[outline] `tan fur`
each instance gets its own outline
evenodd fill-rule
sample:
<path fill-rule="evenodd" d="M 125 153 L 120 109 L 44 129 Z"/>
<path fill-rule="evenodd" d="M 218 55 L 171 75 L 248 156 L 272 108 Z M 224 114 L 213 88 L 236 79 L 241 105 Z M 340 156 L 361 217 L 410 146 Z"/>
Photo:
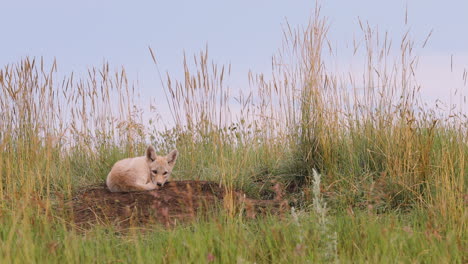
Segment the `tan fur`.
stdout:
<path fill-rule="evenodd" d="M 123 192 L 140 191 L 153 190 L 163 186 L 165 182 L 169 179 L 173 168 L 176 162 L 178 154 L 177 150 L 173 150 L 166 156 L 160 156 L 156 155 L 154 147 L 150 146 L 147 149 L 145 156 L 124 159 L 115 163 L 107 177 L 106 184 L 111 192 Z"/>

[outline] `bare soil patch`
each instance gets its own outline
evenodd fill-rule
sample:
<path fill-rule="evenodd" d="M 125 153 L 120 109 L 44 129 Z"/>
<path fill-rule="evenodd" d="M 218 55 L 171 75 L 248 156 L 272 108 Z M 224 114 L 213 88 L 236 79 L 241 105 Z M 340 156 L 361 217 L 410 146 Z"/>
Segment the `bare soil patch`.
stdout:
<path fill-rule="evenodd" d="M 118 227 L 141 226 L 156 224 L 171 225 L 192 220 L 199 216 L 210 216 L 209 212 L 215 212 L 228 204 L 244 212 L 247 217 L 254 218 L 260 214 L 268 213 L 279 214 L 288 209 L 288 202 L 279 195 L 273 200 L 256 200 L 247 198 L 244 193 L 239 191 L 227 192 L 226 188 L 214 182 L 206 181 L 173 181 L 168 183 L 161 189 L 143 192 L 113 193 L 109 191 L 105 185 L 92 186 L 81 190 L 75 194 L 72 203 L 74 223 L 81 228 L 86 228 L 98 224 L 111 224 Z M 223 203 L 226 199 L 230 199 L 227 203 Z"/>

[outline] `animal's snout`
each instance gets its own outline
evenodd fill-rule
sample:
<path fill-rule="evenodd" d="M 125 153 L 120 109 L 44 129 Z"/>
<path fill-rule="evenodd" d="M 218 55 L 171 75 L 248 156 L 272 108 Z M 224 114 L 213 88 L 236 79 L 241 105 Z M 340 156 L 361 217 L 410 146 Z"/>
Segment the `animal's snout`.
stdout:
<path fill-rule="evenodd" d="M 163 183 L 157 182 L 157 186 L 162 187 L 163 185 Z"/>

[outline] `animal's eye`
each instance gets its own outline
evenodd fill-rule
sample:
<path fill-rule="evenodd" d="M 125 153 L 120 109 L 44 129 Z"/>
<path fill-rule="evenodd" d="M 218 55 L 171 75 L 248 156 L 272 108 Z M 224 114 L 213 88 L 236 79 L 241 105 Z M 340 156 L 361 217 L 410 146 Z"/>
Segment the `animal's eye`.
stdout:
<path fill-rule="evenodd" d="M 157 174 L 157 170 L 153 170 L 151 171 L 155 174 Z"/>
<path fill-rule="evenodd" d="M 163 174 L 163 175 L 167 175 L 168 173 L 166 170 Z"/>

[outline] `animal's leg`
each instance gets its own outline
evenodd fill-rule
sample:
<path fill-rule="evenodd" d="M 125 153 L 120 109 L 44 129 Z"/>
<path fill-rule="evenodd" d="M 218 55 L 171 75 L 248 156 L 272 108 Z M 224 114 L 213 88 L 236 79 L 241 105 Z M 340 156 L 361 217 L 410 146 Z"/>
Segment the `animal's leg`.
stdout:
<path fill-rule="evenodd" d="M 159 187 L 151 182 L 144 184 L 136 184 L 131 188 L 133 192 L 134 191 L 144 191 L 153 190 L 158 188 Z"/>

